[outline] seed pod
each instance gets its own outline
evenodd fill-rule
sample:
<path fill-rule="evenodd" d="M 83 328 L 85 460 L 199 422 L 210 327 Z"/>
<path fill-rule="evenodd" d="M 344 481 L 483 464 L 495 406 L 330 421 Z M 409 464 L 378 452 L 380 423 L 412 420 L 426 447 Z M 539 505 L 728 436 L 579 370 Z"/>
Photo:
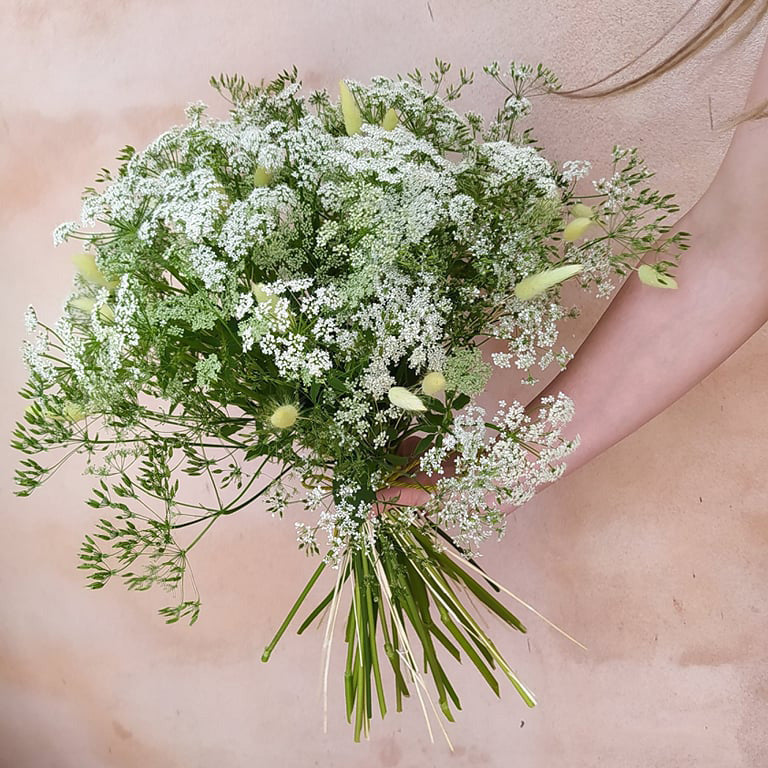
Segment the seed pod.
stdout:
<path fill-rule="evenodd" d="M 407 389 L 403 387 L 396 386 L 390 388 L 388 392 L 388 399 L 394 405 L 406 411 L 423 412 L 427 409 L 422 400 Z"/>
<path fill-rule="evenodd" d="M 543 293 L 550 288 L 577 274 L 583 270 L 583 265 L 579 264 L 572 264 L 553 268 L 527 277 L 515 286 L 514 292 L 518 299 L 527 300 L 539 295 Z"/>
<path fill-rule="evenodd" d="M 446 385 L 446 380 L 444 376 L 441 372 L 434 371 L 426 374 L 422 382 L 422 391 L 429 396 L 433 396 L 445 389 Z"/>
<path fill-rule="evenodd" d="M 350 136 L 359 132 L 363 122 L 361 113 L 357 103 L 346 83 L 343 80 L 339 82 L 340 96 L 340 103 L 346 131 L 347 135 Z"/>
<path fill-rule="evenodd" d="M 563 234 L 564 240 L 568 242 L 572 242 L 580 238 L 586 231 L 592 223 L 591 219 L 586 217 L 579 217 L 573 219 L 565 228 Z"/>
<path fill-rule="evenodd" d="M 642 264 L 637 271 L 638 277 L 640 281 L 647 285 L 667 289 L 678 289 L 677 281 L 671 276 L 662 273 L 652 265 Z"/>
<path fill-rule="evenodd" d="M 295 405 L 282 405 L 275 409 L 270 418 L 270 421 L 273 426 L 279 429 L 291 428 L 296 423 L 298 416 L 298 411 Z"/>

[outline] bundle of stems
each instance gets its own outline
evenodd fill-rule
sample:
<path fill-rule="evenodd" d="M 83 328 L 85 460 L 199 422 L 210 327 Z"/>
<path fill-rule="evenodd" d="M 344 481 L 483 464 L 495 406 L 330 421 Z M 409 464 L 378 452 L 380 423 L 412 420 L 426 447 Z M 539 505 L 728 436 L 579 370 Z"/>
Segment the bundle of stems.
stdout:
<path fill-rule="evenodd" d="M 465 553 L 449 544 L 450 536 L 423 517 L 405 526 L 384 509 L 376 523 L 366 522 L 365 545 L 347 552 L 338 565 L 336 583 L 297 628 L 300 635 L 324 612 L 326 625 L 324 648 L 324 696 L 326 700 L 331 643 L 339 613 L 346 609 L 344 685 L 347 721 L 353 725 L 355 742 L 368 735 L 375 708 L 383 718 L 387 712 L 387 698 L 382 670 L 386 659 L 391 669 L 396 710 L 402 712 L 402 700 L 416 692 L 431 738 L 433 717 L 450 743 L 440 718 L 453 722 L 453 709 L 461 709 L 460 699 L 446 672 L 442 658 L 447 654 L 460 663 L 463 655 L 469 659 L 494 693 L 501 696 L 498 676 L 507 678 L 528 707 L 536 706 L 535 697 L 514 671 L 469 608 L 468 596 L 475 599 L 505 624 L 524 634 L 527 630 L 521 621 L 492 593 L 502 591 L 537 612 L 485 574 Z M 321 561 L 261 658 L 266 661 L 314 587 L 327 564 Z M 341 608 L 346 585 L 350 596 L 347 609 Z M 421 659 L 415 652 L 421 646 Z"/>

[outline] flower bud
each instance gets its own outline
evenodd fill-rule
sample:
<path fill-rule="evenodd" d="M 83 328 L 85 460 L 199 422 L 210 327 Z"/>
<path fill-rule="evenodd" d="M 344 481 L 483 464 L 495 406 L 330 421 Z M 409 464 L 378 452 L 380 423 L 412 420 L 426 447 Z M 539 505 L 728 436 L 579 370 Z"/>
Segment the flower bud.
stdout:
<path fill-rule="evenodd" d="M 388 392 L 388 399 L 394 405 L 407 411 L 422 412 L 426 411 L 427 409 L 422 400 L 407 389 L 403 387 L 396 386 L 390 388 Z"/>
<path fill-rule="evenodd" d="M 93 255 L 86 252 L 72 255 L 72 260 L 79 274 L 87 281 L 93 284 L 108 288 L 112 291 L 119 283 L 108 281 L 98 268 Z"/>
<path fill-rule="evenodd" d="M 350 136 L 359 132 L 363 122 L 361 113 L 355 98 L 344 81 L 339 81 L 340 97 L 340 103 L 346 131 L 347 135 Z"/>
<path fill-rule="evenodd" d="M 426 374 L 422 381 L 422 390 L 426 395 L 433 396 L 445 389 L 446 385 L 446 380 L 444 376 L 441 372 L 434 371 Z"/>
<path fill-rule="evenodd" d="M 398 124 L 399 120 L 398 116 L 396 112 L 393 108 L 389 108 L 385 114 L 382 121 L 381 125 L 385 130 L 390 131 L 394 129 Z"/>
<path fill-rule="evenodd" d="M 577 274 L 583 270 L 583 265 L 579 264 L 572 264 L 553 268 L 527 277 L 515 286 L 514 291 L 517 298 L 523 300 L 528 300 L 543 293 L 550 288 Z"/>
<path fill-rule="evenodd" d="M 565 228 L 563 234 L 564 240 L 568 242 L 572 242 L 580 238 L 586 231 L 592 223 L 591 219 L 586 217 L 579 217 L 573 219 Z"/>
<path fill-rule="evenodd" d="M 254 187 L 266 187 L 272 182 L 273 174 L 268 170 L 262 166 L 258 166 L 253 174 Z"/>
<path fill-rule="evenodd" d="M 292 427 L 296 423 L 298 416 L 298 411 L 295 405 L 282 405 L 275 409 L 270 418 L 270 421 L 273 426 L 279 429 L 284 429 Z"/>
<path fill-rule="evenodd" d="M 645 285 L 667 289 L 678 289 L 677 281 L 672 277 L 661 272 L 652 265 L 642 264 L 637 271 L 638 277 Z"/>
<path fill-rule="evenodd" d="M 572 206 L 571 211 L 572 216 L 578 218 L 585 218 L 592 219 L 594 216 L 594 211 L 591 207 L 586 205 L 582 203 L 577 203 Z"/>

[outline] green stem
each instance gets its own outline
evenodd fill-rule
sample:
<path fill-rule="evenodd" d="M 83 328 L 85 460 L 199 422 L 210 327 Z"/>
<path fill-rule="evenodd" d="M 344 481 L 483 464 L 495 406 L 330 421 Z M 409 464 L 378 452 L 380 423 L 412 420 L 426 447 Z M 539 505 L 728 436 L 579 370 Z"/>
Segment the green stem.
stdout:
<path fill-rule="evenodd" d="M 367 608 L 370 619 L 369 624 L 369 631 L 371 655 L 371 660 L 373 668 L 375 684 L 381 717 L 384 718 L 387 710 L 385 702 L 384 693 L 380 670 L 378 655 L 376 633 L 376 622 L 374 614 L 372 596 L 369 576 L 368 561 L 367 553 L 364 552 L 362 559 L 365 584 L 366 598 Z"/>
<path fill-rule="evenodd" d="M 267 662 L 272 652 L 300 607 L 322 572 L 326 564 L 323 560 L 318 567 L 301 593 L 272 640 L 266 647 L 261 658 L 262 662 Z"/>
<path fill-rule="evenodd" d="M 354 606 L 351 604 L 346 627 L 345 639 L 348 644 L 344 678 L 345 682 L 345 691 L 346 713 L 347 722 L 351 724 L 351 715 L 353 708 L 356 695 L 355 684 L 356 679 L 354 670 L 355 654 L 355 619 Z"/>

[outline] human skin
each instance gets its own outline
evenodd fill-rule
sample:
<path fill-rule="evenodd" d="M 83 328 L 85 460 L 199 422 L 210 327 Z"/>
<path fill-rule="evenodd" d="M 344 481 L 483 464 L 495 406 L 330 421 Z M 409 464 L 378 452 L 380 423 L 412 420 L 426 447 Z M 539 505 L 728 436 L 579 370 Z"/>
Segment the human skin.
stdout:
<path fill-rule="evenodd" d="M 574 400 L 575 416 L 564 433 L 567 438 L 579 434 L 582 443 L 567 463 L 567 473 L 575 470 L 652 419 L 708 375 L 768 321 L 768 123 L 768 119 L 744 121 L 736 128 L 729 149 L 709 189 L 672 230 L 691 232 L 691 245 L 675 273 L 679 284 L 678 290 L 659 289 L 643 284 L 633 275 L 624 285 L 568 366 L 542 393 L 545 397 L 564 391 Z M 747 110 L 768 99 L 768 43 L 763 51 L 748 98 Z"/>
<path fill-rule="evenodd" d="M 699 201 L 675 224 L 668 236 L 680 231 L 691 233 L 690 244 L 674 274 L 679 286 L 674 290 L 648 286 L 631 274 L 570 362 L 526 408 L 535 419 L 541 398 L 564 392 L 574 401 L 575 417 L 562 432 L 565 439 L 580 438 L 579 448 L 567 458 L 564 475 L 571 473 L 650 421 L 713 371 L 768 321 L 768 119 L 739 122 L 720 168 Z M 768 42 L 759 60 L 745 106 L 746 112 L 768 99 Z M 515 374 L 496 375 L 481 399 L 485 404 L 510 397 L 508 387 Z M 429 496 L 417 487 L 382 492 L 382 498 L 398 496 L 400 503 L 419 504 Z M 419 472 L 414 482 L 428 487 L 434 480 Z M 449 461 L 444 468 L 449 475 L 454 469 Z M 403 452 L 416 443 L 410 440 Z"/>
<path fill-rule="evenodd" d="M 195 551 L 193 569 L 204 603 L 197 625 L 166 627 L 154 611 L 170 601 L 166 594 L 126 592 L 118 583 L 96 593 L 84 589 L 76 551 L 100 515 L 82 504 L 92 483 L 75 461 L 30 499 L 13 498 L 11 473 L 20 457 L 1 445 L 3 513 L 0 517 L 0 768 L 240 768 L 244 766 L 414 768 L 765 768 L 768 679 L 766 664 L 768 549 L 765 384 L 768 338 L 765 327 L 714 372 L 662 414 L 510 515 L 507 538 L 484 548 L 482 566 L 589 647 L 585 653 L 521 611 L 530 631 L 526 637 L 491 625 L 500 646 L 540 701 L 530 712 L 509 689 L 497 700 L 468 665 L 450 668 L 464 707 L 449 731 L 457 751 L 430 744 L 414 700 L 374 725 L 370 743 L 355 744 L 340 712 L 340 652 L 332 656 L 329 731 L 323 734 L 320 676 L 321 633 L 286 634 L 267 665 L 257 660 L 315 565 L 296 549 L 292 520 L 274 520 L 258 505 L 220 522 Z M 185 103 L 202 97 L 220 115 L 226 111 L 206 86 L 209 75 L 237 71 L 257 81 L 296 63 L 308 86 L 334 89 L 341 76 L 361 79 L 428 66 L 435 54 L 476 71 L 491 58 L 541 61 L 555 68 L 569 88 L 591 81 L 630 58 L 680 14 L 680 0 L 523 0 L 344 2 L 209 0 L 5 0 L 0 7 L 0 251 L 4 258 L 1 411 L 6 435 L 24 410 L 16 392 L 25 379 L 18 351 L 24 308 L 32 301 L 48 321 L 56 317 L 71 280 L 70 250 L 51 248 L 51 228 L 77 214 L 80 191 L 126 142 L 140 148 L 182 117 Z M 729 52 L 719 43 L 664 79 L 629 95 L 576 103 L 549 97 L 536 102 L 532 124 L 549 158 L 595 160 L 597 176 L 613 142 L 640 147 L 662 190 L 676 193 L 684 212 L 702 197 L 720 165 L 732 137 L 717 126 L 742 108 L 762 47 L 765 25 L 750 40 Z M 563 327 L 563 342 L 574 350 L 607 302 L 589 302 L 581 319 Z M 491 115 L 500 94 L 479 77 L 465 107 Z M 184 492 L 206 504 L 212 493 L 200 484 Z"/>

